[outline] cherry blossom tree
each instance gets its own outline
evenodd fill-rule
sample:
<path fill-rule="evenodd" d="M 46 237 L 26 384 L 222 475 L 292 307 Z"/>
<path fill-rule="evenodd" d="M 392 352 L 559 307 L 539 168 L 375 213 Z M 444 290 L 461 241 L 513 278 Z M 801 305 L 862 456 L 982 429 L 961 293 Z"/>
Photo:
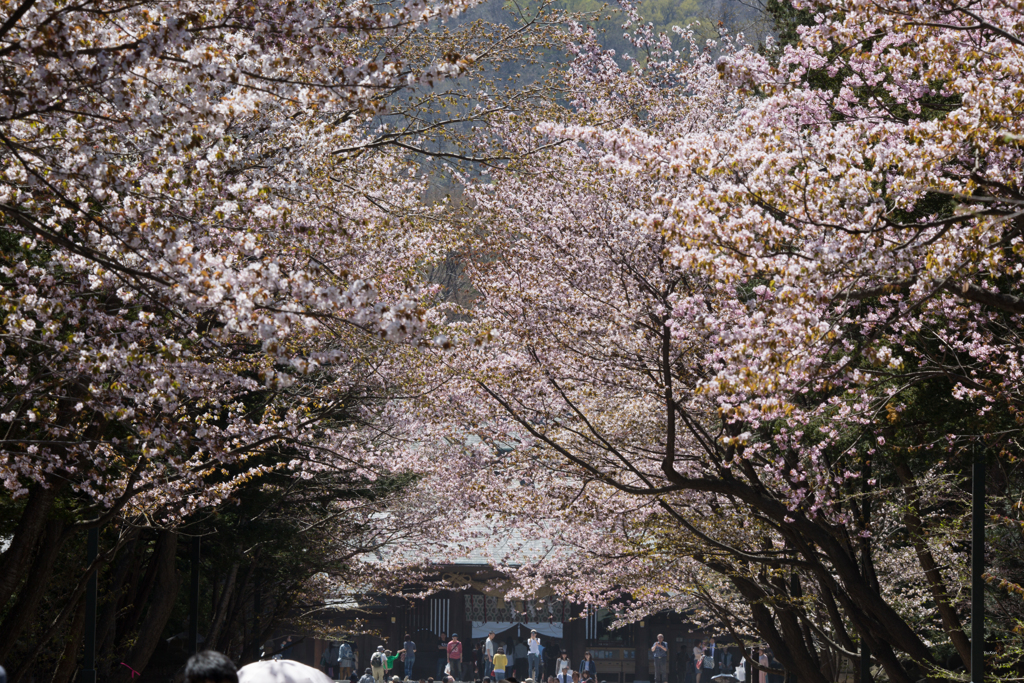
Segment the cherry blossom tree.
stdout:
<path fill-rule="evenodd" d="M 474 3 L 252 3 L 195 1 L 69 4 L 55 0 L 9 2 L 0 18 L 0 299 L 3 311 L 0 471 L 10 544 L 0 558 L 0 606 L 25 599 L 2 629 L 11 634 L 31 623 L 40 605 L 44 566 L 60 558 L 55 549 L 91 528 L 117 528 L 93 567 L 106 567 L 143 524 L 170 538 L 176 525 L 271 470 L 305 478 L 344 472 L 360 485 L 411 471 L 420 461 L 406 456 L 418 427 L 385 401 L 397 392 L 393 376 L 381 370 L 398 351 L 384 342 L 427 344 L 425 314 L 435 294 L 422 275 L 450 250 L 440 206 L 419 201 L 429 187 L 415 154 L 480 162 L 499 151 L 458 146 L 460 132 L 537 97 L 541 86 L 500 90 L 484 72 L 550 41 L 555 32 L 543 6 L 500 25 L 472 22 L 440 28 Z M 89 572 L 78 571 L 38 648 L 72 622 Z"/>
<path fill-rule="evenodd" d="M 973 4 L 919 3 L 904 5 L 802 3 L 815 16 L 796 44 L 759 54 L 736 40 L 715 45 L 716 59 L 694 47 L 684 60 L 665 40 L 644 32 L 637 39 L 660 56 L 623 70 L 592 46 L 582 48 L 567 87 L 573 105 L 507 123 L 512 146 L 532 147 L 546 134 L 550 152 L 495 174 L 492 185 L 473 194 L 481 229 L 469 278 L 481 297 L 451 329 L 457 352 L 444 361 L 453 423 L 518 446 L 507 457 L 488 462 L 468 453 L 465 470 L 478 466 L 473 502 L 573 548 L 529 570 L 551 581 L 560 574 L 581 602 L 606 602 L 625 585 L 637 590 L 639 612 L 666 604 L 703 604 L 713 618 L 742 626 L 768 642 L 786 669 L 807 680 L 824 680 L 823 654 L 857 655 L 864 642 L 892 681 L 914 681 L 921 669 L 937 672 L 940 641 L 970 666 L 963 625 L 963 478 L 973 457 L 989 457 L 998 472 L 995 494 L 1014 488 L 1018 431 L 1018 247 L 1022 218 L 1019 186 L 1020 12 L 1011 2 Z M 521 484 L 495 504 L 485 494 L 511 479 Z M 596 549 L 608 549 L 607 563 L 580 559 Z M 713 591 L 686 577 L 709 576 L 718 577 Z"/>

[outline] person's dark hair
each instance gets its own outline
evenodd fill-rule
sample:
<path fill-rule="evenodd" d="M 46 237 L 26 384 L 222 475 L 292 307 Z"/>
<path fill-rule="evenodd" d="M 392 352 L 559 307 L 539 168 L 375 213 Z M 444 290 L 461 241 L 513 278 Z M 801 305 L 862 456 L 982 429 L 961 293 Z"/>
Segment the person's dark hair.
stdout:
<path fill-rule="evenodd" d="M 406 633 L 404 637 L 404 640 L 408 641 L 412 639 L 411 638 L 410 634 Z"/>
<path fill-rule="evenodd" d="M 233 662 L 226 656 L 219 652 L 209 650 L 198 653 L 189 658 L 185 670 L 185 675 L 187 683 L 238 683 L 237 671 Z"/>

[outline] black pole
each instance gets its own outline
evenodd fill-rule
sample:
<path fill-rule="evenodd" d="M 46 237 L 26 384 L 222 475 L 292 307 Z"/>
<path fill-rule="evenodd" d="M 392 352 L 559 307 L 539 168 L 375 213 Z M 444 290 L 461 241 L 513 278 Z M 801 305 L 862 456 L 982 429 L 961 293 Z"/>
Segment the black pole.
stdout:
<path fill-rule="evenodd" d="M 973 465 L 973 476 L 971 576 L 972 615 L 971 636 L 971 683 L 981 683 L 984 679 L 984 581 L 983 577 L 985 544 L 985 465 L 983 455 L 977 455 Z"/>
<path fill-rule="evenodd" d="M 190 600 L 190 607 L 187 642 L 188 654 L 192 655 L 198 653 L 198 640 L 200 569 L 200 536 L 193 536 L 191 544 L 191 552 L 190 563 L 191 567 Z"/>
<path fill-rule="evenodd" d="M 88 580 L 85 597 L 86 601 L 86 611 L 84 633 L 84 656 L 83 667 L 79 680 L 83 683 L 96 683 L 97 675 L 95 664 L 96 636 L 97 588 L 97 573 L 93 570 Z M 87 542 L 87 564 L 91 569 L 98 556 L 99 528 L 88 529 Z"/>
<path fill-rule="evenodd" d="M 864 463 L 862 484 L 864 495 L 862 502 L 862 508 L 863 526 L 866 532 L 869 528 L 871 513 L 871 502 L 868 496 L 868 482 L 871 477 L 871 463 L 869 461 Z M 871 651 L 862 634 L 860 647 L 861 651 L 860 662 L 860 683 L 871 683 Z M 862 539 L 861 555 L 862 571 L 865 580 L 870 580 L 870 574 L 869 570 L 871 557 L 867 539 Z"/>

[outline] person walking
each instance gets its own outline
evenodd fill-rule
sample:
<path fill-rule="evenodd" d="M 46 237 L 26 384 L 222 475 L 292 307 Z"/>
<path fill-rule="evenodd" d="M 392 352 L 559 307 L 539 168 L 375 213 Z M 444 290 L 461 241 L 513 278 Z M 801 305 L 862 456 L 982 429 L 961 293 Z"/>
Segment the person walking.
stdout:
<path fill-rule="evenodd" d="M 590 651 L 585 651 L 583 658 L 578 669 L 583 678 L 596 678 L 596 663 L 592 658 Z"/>
<path fill-rule="evenodd" d="M 386 675 L 392 671 L 397 660 L 398 662 L 404 654 L 404 649 L 392 654 L 391 650 L 385 650 L 386 659 L 385 674 Z"/>
<path fill-rule="evenodd" d="M 529 638 L 527 642 L 528 650 L 527 658 L 528 664 L 528 668 L 527 673 L 528 677 L 540 680 L 541 676 L 541 643 L 538 634 L 536 630 L 532 630 Z"/>
<path fill-rule="evenodd" d="M 387 656 L 383 645 L 378 645 L 376 650 L 370 658 L 370 663 L 375 683 L 384 683 L 384 676 L 387 663 Z"/>
<path fill-rule="evenodd" d="M 337 662 L 337 656 L 336 652 L 331 652 L 334 648 L 334 641 L 329 641 L 321 656 L 320 664 L 321 668 L 329 677 L 334 678 L 334 672 Z"/>
<path fill-rule="evenodd" d="M 711 653 L 711 658 L 713 666 L 712 669 L 712 675 L 715 675 L 719 673 L 720 653 L 716 651 L 716 644 L 715 639 L 713 636 L 710 640 L 709 646 Z"/>
<path fill-rule="evenodd" d="M 446 647 L 447 658 L 450 669 L 450 675 L 457 681 L 461 681 L 461 668 L 463 653 L 463 645 L 458 638 L 458 634 L 453 633 L 451 638 Z"/>
<path fill-rule="evenodd" d="M 438 654 L 436 669 L 435 679 L 439 681 L 443 680 L 444 670 L 447 663 L 447 648 L 448 638 L 446 632 L 441 632 L 439 637 Z"/>
<path fill-rule="evenodd" d="M 338 664 L 340 671 L 340 679 L 345 680 L 349 678 L 355 665 L 353 649 L 350 644 L 346 642 L 342 642 L 338 651 Z"/>
<path fill-rule="evenodd" d="M 665 641 L 663 634 L 658 634 L 656 642 L 652 645 L 651 650 L 653 654 L 655 673 L 655 683 L 667 683 L 668 644 Z"/>
<path fill-rule="evenodd" d="M 491 631 L 487 633 L 487 639 L 483 641 L 483 675 L 494 679 L 495 663 L 495 656 L 498 652 L 498 646 L 495 642 L 495 632 Z"/>
<path fill-rule="evenodd" d="M 558 656 L 559 649 L 557 644 L 550 643 L 543 648 L 542 660 L 546 675 L 550 678 L 556 676 L 558 672 L 555 667 Z"/>
<path fill-rule="evenodd" d="M 713 657 L 711 653 L 712 652 L 710 647 L 705 647 L 701 668 L 701 676 L 698 683 L 710 683 L 714 671 L 715 665 Z"/>
<path fill-rule="evenodd" d="M 403 649 L 405 654 L 404 659 L 404 668 L 405 680 L 411 680 L 413 668 L 415 662 L 416 646 L 415 642 L 412 641 L 410 634 L 406 634 L 404 638 Z"/>
<path fill-rule="evenodd" d="M 555 664 L 556 666 L 556 675 L 560 676 L 565 673 L 571 676 L 571 661 L 570 661 L 567 653 L 563 652 Z"/>
<path fill-rule="evenodd" d="M 766 650 L 762 648 L 759 655 L 758 664 L 762 667 L 767 668 L 769 665 L 769 661 Z M 763 670 L 759 670 L 759 683 L 767 683 L 767 671 Z"/>
<path fill-rule="evenodd" d="M 516 659 L 515 644 L 512 638 L 508 638 L 504 647 L 504 653 L 508 660 L 506 668 L 506 678 L 514 676 L 514 668 Z"/>
<path fill-rule="evenodd" d="M 359 678 L 358 683 L 375 683 L 375 679 L 372 673 L 371 667 L 367 667 L 363 676 Z"/>
<path fill-rule="evenodd" d="M 701 663 L 704 645 L 703 641 L 697 640 L 693 648 L 693 662 L 694 666 L 692 670 L 694 675 L 693 678 L 694 683 L 700 683 L 701 673 L 702 668 Z"/>
<path fill-rule="evenodd" d="M 493 677 L 496 681 L 500 681 L 506 679 L 506 672 L 508 660 L 506 655 L 504 653 L 504 647 L 499 647 L 493 659 Z"/>

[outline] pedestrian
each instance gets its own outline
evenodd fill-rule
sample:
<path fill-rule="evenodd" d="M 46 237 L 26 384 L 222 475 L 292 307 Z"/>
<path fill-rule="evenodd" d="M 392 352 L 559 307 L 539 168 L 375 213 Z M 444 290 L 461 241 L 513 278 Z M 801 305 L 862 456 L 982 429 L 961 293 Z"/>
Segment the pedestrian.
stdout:
<path fill-rule="evenodd" d="M 693 647 L 694 677 L 694 683 L 700 683 L 704 643 L 699 639 Z"/>
<path fill-rule="evenodd" d="M 411 680 L 412 672 L 415 660 L 416 648 L 416 644 L 411 639 L 410 634 L 406 634 L 404 638 L 403 648 L 404 652 L 404 666 L 405 680 Z"/>
<path fill-rule="evenodd" d="M 348 679 L 351 671 L 354 666 L 354 658 L 351 646 L 345 640 L 338 643 L 336 667 L 338 671 L 338 678 L 343 681 Z"/>
<path fill-rule="evenodd" d="M 564 673 L 571 676 L 572 669 L 571 668 L 571 661 L 569 660 L 568 653 L 563 652 L 556 662 L 556 675 L 560 676 Z"/>
<path fill-rule="evenodd" d="M 335 645 L 334 641 L 329 641 L 322 654 L 320 664 L 325 673 L 333 680 L 334 676 L 334 670 L 337 665 L 338 656 L 336 651 L 334 651 Z"/>
<path fill-rule="evenodd" d="M 504 653 L 504 647 L 499 647 L 493 659 L 493 675 L 496 680 L 500 681 L 506 678 L 506 670 L 508 661 L 507 657 Z"/>
<path fill-rule="evenodd" d="M 496 653 L 495 635 L 494 631 L 490 631 L 484 643 L 484 677 L 491 677 L 493 670 L 493 658 Z"/>
<path fill-rule="evenodd" d="M 515 660 L 519 662 L 521 668 L 528 668 L 528 663 L 529 647 L 527 642 L 520 640 L 515 647 Z"/>
<path fill-rule="evenodd" d="M 458 638 L 458 634 L 453 633 L 451 639 L 447 645 L 447 657 L 450 668 L 450 674 L 456 681 L 461 681 L 461 668 L 463 652 L 463 645 Z"/>
<path fill-rule="evenodd" d="M 391 672 L 394 668 L 396 661 L 398 661 L 405 655 L 404 649 L 393 654 L 389 649 L 385 651 L 386 658 L 385 675 Z"/>
<path fill-rule="evenodd" d="M 596 663 L 592 658 L 590 651 L 585 651 L 578 670 L 586 677 L 596 677 Z"/>
<path fill-rule="evenodd" d="M 701 662 L 701 677 L 698 683 L 710 683 L 712 678 L 715 666 L 710 647 L 706 647 Z"/>
<path fill-rule="evenodd" d="M 516 658 L 514 641 L 510 638 L 506 641 L 505 650 L 505 654 L 508 659 L 506 670 L 507 674 L 506 678 L 510 678 L 514 676 L 514 669 Z"/>
<path fill-rule="evenodd" d="M 349 643 L 343 641 L 340 645 L 338 651 L 338 664 L 340 671 L 340 679 L 344 680 L 349 678 L 355 665 L 353 649 Z"/>
<path fill-rule="evenodd" d="M 758 674 L 759 678 L 759 683 L 767 683 L 767 671 L 765 670 L 769 665 L 769 660 L 765 649 L 761 648 L 759 653 L 758 662 L 759 665 L 764 668 L 760 670 Z"/>
<path fill-rule="evenodd" d="M 208 650 L 197 653 L 189 658 L 185 668 L 185 678 L 188 683 L 238 683 L 238 675 L 234 663 L 226 656 L 219 652 Z"/>
<path fill-rule="evenodd" d="M 556 676 L 558 683 L 572 683 L 572 674 L 567 666 L 561 669 L 557 677 Z"/>
<path fill-rule="evenodd" d="M 464 674 L 466 675 L 467 680 L 472 680 L 476 683 L 480 683 L 480 679 L 483 675 L 483 643 L 478 643 L 473 645 L 470 655 L 466 661 Z"/>
<path fill-rule="evenodd" d="M 387 661 L 387 656 L 383 645 L 378 645 L 375 653 L 371 656 L 370 661 L 373 677 L 376 683 L 383 683 Z"/>
<path fill-rule="evenodd" d="M 651 650 L 653 654 L 655 673 L 655 683 L 667 683 L 668 644 L 665 641 L 663 634 L 658 634 L 656 642 L 652 645 Z"/>
<path fill-rule="evenodd" d="M 447 661 L 447 650 L 448 638 L 446 632 L 441 632 L 439 637 L 438 654 L 435 677 L 439 681 L 443 681 L 444 672 Z"/>
<path fill-rule="evenodd" d="M 527 642 L 528 647 L 527 662 L 528 660 L 527 675 L 532 678 L 540 679 L 541 673 L 541 642 L 536 630 L 532 630 L 529 638 Z"/>

